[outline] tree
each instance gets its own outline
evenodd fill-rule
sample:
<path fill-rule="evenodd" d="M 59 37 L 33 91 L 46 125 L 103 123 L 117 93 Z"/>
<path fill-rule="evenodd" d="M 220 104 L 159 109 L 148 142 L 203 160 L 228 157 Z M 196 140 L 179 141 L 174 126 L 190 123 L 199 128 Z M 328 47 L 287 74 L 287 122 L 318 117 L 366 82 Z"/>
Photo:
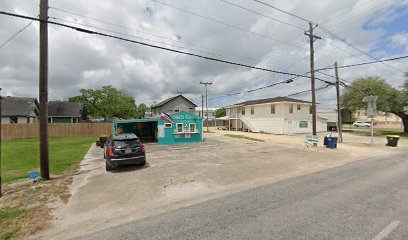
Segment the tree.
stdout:
<path fill-rule="evenodd" d="M 215 113 L 215 117 L 217 118 L 221 117 L 226 116 L 226 112 L 225 108 L 218 108 L 220 109 L 216 109 Z"/>
<path fill-rule="evenodd" d="M 402 119 L 404 127 L 404 132 L 408 134 L 408 116 L 405 110 L 405 106 L 408 106 L 408 78 L 404 84 L 405 89 L 401 91 L 394 88 L 383 79 L 379 77 L 366 77 L 354 81 L 344 92 L 341 97 L 341 105 L 353 111 L 359 110 L 367 108 L 367 103 L 362 102 L 363 97 L 371 95 L 378 96 L 377 103 L 377 110 L 379 111 L 392 113 L 398 116 Z"/>
<path fill-rule="evenodd" d="M 126 119 L 130 118 L 134 116 L 137 110 L 133 96 L 131 96 L 124 91 L 123 90 L 119 90 L 109 85 L 103 87 L 100 89 L 81 89 L 80 91 L 81 95 L 69 98 L 69 101 L 75 102 L 79 102 L 79 101 L 84 103 L 88 113 L 95 118 L 101 118 L 108 119 L 114 117 L 122 118 Z"/>
<path fill-rule="evenodd" d="M 137 110 L 136 110 L 134 118 L 139 119 L 140 119 L 144 118 L 145 112 L 149 111 L 149 107 L 148 107 L 143 103 L 142 103 L 137 106 Z"/>

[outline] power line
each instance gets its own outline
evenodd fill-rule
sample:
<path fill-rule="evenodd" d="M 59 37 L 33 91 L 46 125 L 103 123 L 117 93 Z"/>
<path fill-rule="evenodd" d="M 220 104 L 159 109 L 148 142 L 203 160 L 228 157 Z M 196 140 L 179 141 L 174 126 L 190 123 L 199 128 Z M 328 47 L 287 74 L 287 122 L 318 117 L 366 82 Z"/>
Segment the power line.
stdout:
<path fill-rule="evenodd" d="M 200 48 L 209 51 L 215 51 L 226 54 L 235 56 L 239 58 L 246 58 L 246 57 L 235 54 L 228 53 L 220 50 L 218 49 L 214 49 L 205 47 L 195 44 L 190 43 L 185 41 L 177 40 L 175 40 L 170 37 L 163 36 L 146 32 L 141 30 L 124 26 L 104 20 L 97 18 L 87 16 L 70 11 L 55 7 L 48 7 L 51 9 L 76 16 L 88 19 L 102 23 L 112 26 L 128 30 L 133 31 L 144 34 L 159 38 L 165 39 L 173 42 L 180 43 L 191 46 Z"/>
<path fill-rule="evenodd" d="M 365 65 L 378 63 L 385 62 L 394 61 L 402 59 L 408 58 L 408 55 L 404 55 L 406 56 L 394 57 L 396 58 L 381 59 L 376 61 L 366 62 L 354 64 L 339 66 L 337 67 L 340 68 L 347 68 L 352 67 Z M 315 71 L 320 71 L 325 70 L 334 69 L 334 67 L 325 67 L 327 68 L 318 69 Z"/>
<path fill-rule="evenodd" d="M 4 42 L 0 45 L 0 50 L 3 47 L 9 42 L 13 39 L 19 34 L 29 27 L 34 21 L 31 21 L 17 32 L 14 34 Z"/>
<path fill-rule="evenodd" d="M 331 36 L 335 38 L 336 38 L 342 42 L 343 42 L 352 48 L 365 55 L 375 60 L 377 60 L 379 59 L 366 52 L 355 46 L 347 41 L 347 40 L 340 37 L 335 34 L 329 30 L 322 26 L 320 26 L 320 28 Z M 399 72 L 403 73 L 404 72 L 394 67 L 387 64 L 383 63 L 384 65 L 389 67 Z"/>
<path fill-rule="evenodd" d="M 50 24 L 59 26 L 67 28 L 81 32 L 91 34 L 107 37 L 120 40 L 137 44 L 149 47 L 168 51 L 182 54 L 196 57 L 208 60 L 239 66 L 269 72 L 278 73 L 284 75 L 303 77 L 303 75 L 293 73 L 285 72 L 264 68 L 257 67 L 241 63 L 228 61 L 220 59 L 209 57 L 197 54 L 186 52 L 181 51 L 169 48 L 159 46 L 143 42 L 133 40 L 104 33 L 98 32 L 91 30 L 70 25 L 60 23 L 52 21 L 46 21 L 36 18 L 23 15 L 0 11 L 0 14 L 10 16 L 37 21 L 46 22 Z"/>
<path fill-rule="evenodd" d="M 338 36 L 324 27 L 322 26 L 320 26 L 320 28 L 331 36 L 343 42 L 354 49 L 363 54 L 373 59 L 377 60 L 379 59 L 366 52 L 358 48 L 350 43 L 344 39 Z M 281 9 L 270 4 L 263 2 L 259 0 L 254 0 L 254 1 L 262 4 L 269 7 L 281 12 L 282 12 L 296 18 L 306 22 L 313 23 L 317 25 L 319 24 L 295 14 L 289 12 Z M 399 72 L 403 72 L 402 71 L 391 66 L 386 64 L 383 64 Z"/>
<path fill-rule="evenodd" d="M 259 37 L 261 37 L 278 42 L 284 45 L 288 45 L 297 48 L 304 48 L 301 46 L 295 45 L 273 38 L 269 36 L 257 33 L 225 22 L 199 14 L 189 10 L 183 9 L 180 8 L 172 5 L 155 0 L 150 0 L 152 1 L 159 4 L 175 9 L 181 11 L 200 17 L 204 19 L 212 21 L 223 25 L 232 28 L 255 35 Z"/>
<path fill-rule="evenodd" d="M 313 90 L 309 89 L 307 90 L 306 90 L 299 92 L 287 95 L 287 97 L 301 94 L 306 93 L 311 91 Z M 333 84 L 328 84 L 322 87 L 318 88 L 317 87 L 315 91 L 319 91 L 325 89 L 326 89 L 331 86 L 333 86 Z"/>
<path fill-rule="evenodd" d="M 213 55 L 215 56 L 222 57 L 228 59 L 235 60 L 241 60 L 243 59 L 238 59 L 223 55 L 216 53 L 214 53 L 197 49 L 180 46 L 150 39 L 142 37 L 124 33 L 103 28 L 97 27 L 90 25 L 79 23 L 54 17 L 50 17 L 48 18 L 52 19 L 68 23 L 74 24 L 104 31 L 108 32 L 122 35 L 136 38 L 153 42 L 165 45 L 179 48 L 183 49 L 187 49 L 187 50 L 200 52 Z M 248 61 L 242 60 L 245 62 L 249 63 Z"/>
<path fill-rule="evenodd" d="M 281 12 L 289 15 L 296 18 L 306 22 L 309 23 L 309 22 L 312 23 L 316 23 L 312 21 L 304 18 L 295 14 L 289 12 L 281 9 L 270 4 L 259 0 L 254 0 L 254 1 L 269 7 Z"/>
<path fill-rule="evenodd" d="M 220 1 L 233 6 L 243 9 L 250 12 L 269 19 L 286 25 L 291 26 L 298 29 L 303 31 L 304 29 L 300 27 L 290 23 L 282 21 L 276 18 L 271 17 L 261 13 L 254 11 L 250 9 L 234 3 L 224 0 L 218 0 Z"/>

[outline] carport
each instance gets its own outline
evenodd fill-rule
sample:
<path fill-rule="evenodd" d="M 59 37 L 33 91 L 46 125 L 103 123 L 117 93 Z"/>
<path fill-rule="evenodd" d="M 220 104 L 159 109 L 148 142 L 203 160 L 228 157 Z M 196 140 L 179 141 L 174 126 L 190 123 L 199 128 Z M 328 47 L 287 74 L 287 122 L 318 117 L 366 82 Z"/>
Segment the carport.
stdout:
<path fill-rule="evenodd" d="M 155 119 L 139 119 L 135 120 L 117 121 L 114 122 L 114 132 L 115 134 L 122 133 L 133 133 L 137 135 L 142 142 L 157 142 L 157 132 L 158 118 L 153 118 Z"/>

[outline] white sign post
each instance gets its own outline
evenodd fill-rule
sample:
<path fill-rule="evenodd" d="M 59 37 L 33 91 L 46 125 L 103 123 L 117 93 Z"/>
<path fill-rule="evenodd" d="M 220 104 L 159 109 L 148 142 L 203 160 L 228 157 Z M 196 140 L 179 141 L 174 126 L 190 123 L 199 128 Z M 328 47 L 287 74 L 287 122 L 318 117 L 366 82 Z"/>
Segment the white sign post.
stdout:
<path fill-rule="evenodd" d="M 367 114 L 371 119 L 371 143 L 373 143 L 373 119 L 377 114 L 377 110 L 376 101 L 378 97 L 379 96 L 365 96 L 362 101 L 368 103 Z"/>

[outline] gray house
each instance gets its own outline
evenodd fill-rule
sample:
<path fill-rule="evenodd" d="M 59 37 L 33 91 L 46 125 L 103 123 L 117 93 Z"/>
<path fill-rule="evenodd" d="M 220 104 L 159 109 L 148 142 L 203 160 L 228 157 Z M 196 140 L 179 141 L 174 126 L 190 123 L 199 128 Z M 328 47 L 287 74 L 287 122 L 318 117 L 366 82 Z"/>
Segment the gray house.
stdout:
<path fill-rule="evenodd" d="M 39 106 L 38 102 L 36 98 L 20 97 L 3 97 L 2 99 L 1 120 L 1 124 L 5 124 L 28 123 L 36 123 L 38 118 L 39 110 Z"/>
<path fill-rule="evenodd" d="M 181 112 L 181 111 L 193 114 L 195 113 L 195 107 L 198 107 L 195 104 L 185 97 L 181 95 L 178 95 L 164 100 L 152 106 L 151 105 L 151 109 L 152 117 L 160 115 L 162 111 L 163 112 L 170 114 L 174 113 Z"/>
<path fill-rule="evenodd" d="M 86 113 L 84 109 L 84 104 L 80 102 L 72 102 L 54 101 L 50 101 L 48 104 L 48 122 L 51 123 L 78 123 L 82 122 L 87 119 L 86 118 Z"/>

